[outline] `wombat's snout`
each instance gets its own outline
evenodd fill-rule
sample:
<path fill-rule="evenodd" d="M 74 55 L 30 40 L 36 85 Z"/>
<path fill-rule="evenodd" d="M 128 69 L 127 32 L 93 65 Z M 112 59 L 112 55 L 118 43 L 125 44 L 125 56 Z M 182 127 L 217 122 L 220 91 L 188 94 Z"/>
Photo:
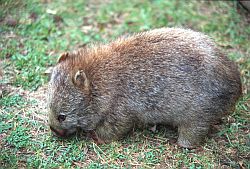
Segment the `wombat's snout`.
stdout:
<path fill-rule="evenodd" d="M 54 127 L 50 126 L 50 128 L 54 136 L 65 138 L 72 136 L 77 132 L 77 129 L 73 128 L 73 129 L 66 130 L 68 129 L 55 129 Z"/>
<path fill-rule="evenodd" d="M 50 125 L 51 132 L 52 130 L 53 135 L 62 137 L 66 137 L 65 136 L 66 131 L 64 130 L 62 130 L 56 129 L 51 126 Z"/>

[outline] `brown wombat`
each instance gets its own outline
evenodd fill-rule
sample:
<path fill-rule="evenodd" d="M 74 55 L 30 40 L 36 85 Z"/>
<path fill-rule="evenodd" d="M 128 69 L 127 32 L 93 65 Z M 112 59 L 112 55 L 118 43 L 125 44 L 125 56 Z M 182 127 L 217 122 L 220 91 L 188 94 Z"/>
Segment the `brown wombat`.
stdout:
<path fill-rule="evenodd" d="M 52 131 L 59 136 L 67 136 L 81 129 L 88 133 L 94 133 L 98 142 L 106 143 L 120 138 L 130 131 L 135 127 L 142 127 L 148 125 L 172 125 L 178 127 L 178 144 L 183 147 L 193 147 L 201 142 L 208 132 L 210 125 L 224 115 L 234 110 L 234 106 L 241 95 L 241 85 L 240 76 L 235 64 L 219 51 L 212 40 L 204 34 L 180 28 L 161 28 L 120 38 L 106 45 L 98 45 L 87 48 L 80 49 L 74 52 L 62 54 L 53 70 L 49 84 L 48 96 L 49 116 L 49 124 Z"/>

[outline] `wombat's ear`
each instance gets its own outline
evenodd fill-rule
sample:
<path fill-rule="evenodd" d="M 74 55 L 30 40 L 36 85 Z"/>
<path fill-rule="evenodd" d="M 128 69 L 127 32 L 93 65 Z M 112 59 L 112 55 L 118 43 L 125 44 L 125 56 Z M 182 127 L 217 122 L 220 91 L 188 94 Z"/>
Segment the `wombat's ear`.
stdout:
<path fill-rule="evenodd" d="M 57 61 L 57 63 L 61 63 L 61 62 L 66 60 L 69 56 L 69 53 L 67 52 L 63 52 L 65 53 L 62 53 L 59 57 Z"/>
<path fill-rule="evenodd" d="M 89 85 L 89 82 L 86 75 L 83 70 L 78 70 L 75 75 L 74 78 L 74 84 L 81 88 L 83 87 L 83 89 L 87 89 Z"/>

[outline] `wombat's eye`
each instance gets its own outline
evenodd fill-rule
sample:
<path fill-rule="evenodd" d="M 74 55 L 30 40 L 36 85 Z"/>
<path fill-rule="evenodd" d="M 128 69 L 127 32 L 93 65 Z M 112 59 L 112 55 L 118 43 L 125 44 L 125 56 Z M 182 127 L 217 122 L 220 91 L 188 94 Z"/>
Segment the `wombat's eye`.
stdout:
<path fill-rule="evenodd" d="M 66 118 L 66 116 L 64 115 L 58 115 L 58 121 L 61 122 L 65 120 Z"/>

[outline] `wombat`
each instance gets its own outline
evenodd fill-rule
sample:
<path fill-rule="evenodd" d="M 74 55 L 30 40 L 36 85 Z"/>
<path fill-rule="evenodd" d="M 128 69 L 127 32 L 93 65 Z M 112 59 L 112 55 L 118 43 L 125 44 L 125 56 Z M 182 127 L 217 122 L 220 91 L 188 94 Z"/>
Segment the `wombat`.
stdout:
<path fill-rule="evenodd" d="M 172 125 L 178 127 L 178 144 L 183 147 L 191 148 L 200 144 L 208 132 L 210 126 L 224 115 L 233 111 L 236 103 L 242 93 L 240 75 L 235 64 L 226 57 L 209 37 L 201 33 L 181 28 L 161 28 L 118 38 L 119 39 L 107 44 L 92 45 L 75 51 L 62 54 L 52 72 L 48 92 L 49 124 L 52 131 L 59 136 L 67 136 L 73 134 L 79 129 L 88 133 L 94 133 L 97 143 L 107 143 L 121 138 L 134 128 L 160 124 L 165 125 Z"/>

